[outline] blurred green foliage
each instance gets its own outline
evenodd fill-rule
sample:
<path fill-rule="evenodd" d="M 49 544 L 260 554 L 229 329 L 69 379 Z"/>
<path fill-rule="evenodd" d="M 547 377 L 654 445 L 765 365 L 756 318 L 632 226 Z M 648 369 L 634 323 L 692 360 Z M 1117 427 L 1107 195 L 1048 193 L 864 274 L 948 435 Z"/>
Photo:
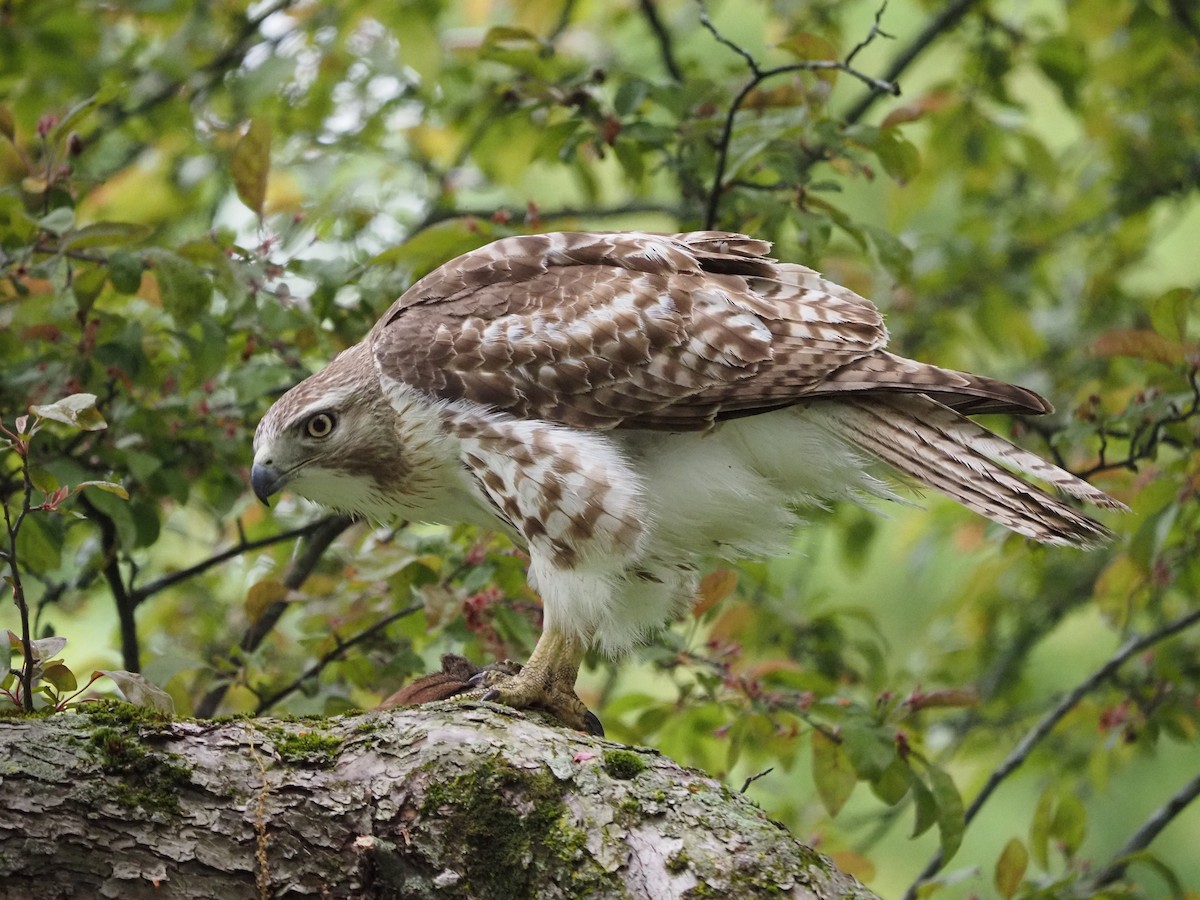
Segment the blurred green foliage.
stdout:
<path fill-rule="evenodd" d="M 1030 547 L 934 497 L 925 509 L 815 511 L 793 559 L 752 562 L 707 578 L 693 614 L 627 661 L 592 660 L 582 690 L 617 740 L 644 743 L 726 778 L 886 896 L 900 895 L 939 847 L 951 864 L 924 884 L 922 896 L 1178 896 L 1200 881 L 1192 840 L 1200 819 L 1189 803 L 1200 756 L 1200 641 L 1193 623 L 1200 591 L 1200 415 L 1196 382 L 1200 320 L 1200 14 L 1182 0 L 895 1 L 880 13 L 872 2 L 709 2 L 710 30 L 697 3 L 582 0 L 201 3 L 19 0 L 0 7 L 0 421 L 8 430 L 0 486 L 11 524 L 22 510 L 25 472 L 35 489 L 6 562 L 19 566 L 37 640 L 67 634 L 69 666 L 141 671 L 170 692 L 180 712 L 335 712 L 374 705 L 449 649 L 479 659 L 526 654 L 537 634 L 539 603 L 524 583 L 524 557 L 493 535 L 415 525 L 349 527 L 296 500 L 263 512 L 245 487 L 253 426 L 274 397 L 360 337 L 408 283 L 454 255 L 505 234 L 544 229 L 731 228 L 775 240 L 778 257 L 804 262 L 880 302 L 902 353 L 1022 382 L 1051 396 L 1061 410 L 1048 420 L 994 423 L 1129 503 L 1112 547 L 1090 554 Z M 94 393 L 106 430 L 44 427 L 19 452 L 16 421 L 29 407 Z M 963 813 L 1014 750 L 1021 766 L 969 824 Z M 1160 837 L 1126 843 L 1174 795 L 1180 807 Z M 1067 695 L 1053 728 L 1024 748 L 1020 740 Z M 895 63 L 902 97 L 871 88 Z M 129 496 L 77 491 L 82 482 L 119 483 Z M 803 65 L 849 59 L 856 71 Z"/>

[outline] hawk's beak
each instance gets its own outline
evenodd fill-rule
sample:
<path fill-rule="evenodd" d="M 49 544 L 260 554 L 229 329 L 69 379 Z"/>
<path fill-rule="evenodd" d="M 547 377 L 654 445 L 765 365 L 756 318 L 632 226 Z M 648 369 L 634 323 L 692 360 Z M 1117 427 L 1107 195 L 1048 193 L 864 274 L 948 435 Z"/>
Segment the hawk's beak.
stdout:
<path fill-rule="evenodd" d="M 269 507 L 269 498 L 280 490 L 286 482 L 287 476 L 268 464 L 260 464 L 256 463 L 252 465 L 251 476 L 251 486 L 256 496 L 264 505 Z"/>

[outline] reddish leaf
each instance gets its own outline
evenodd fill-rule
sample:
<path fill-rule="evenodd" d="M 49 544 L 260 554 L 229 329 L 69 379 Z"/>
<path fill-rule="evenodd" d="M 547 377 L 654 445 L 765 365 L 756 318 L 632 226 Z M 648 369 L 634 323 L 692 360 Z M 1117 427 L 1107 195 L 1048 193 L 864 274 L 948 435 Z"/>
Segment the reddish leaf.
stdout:
<path fill-rule="evenodd" d="M 697 598 L 692 610 L 693 616 L 697 618 L 701 617 L 729 595 L 735 587 L 737 582 L 737 575 L 732 570 L 720 569 L 705 575 L 700 582 L 697 592 Z"/>
<path fill-rule="evenodd" d="M 1185 355 L 1184 346 L 1179 342 L 1172 341 L 1153 331 L 1140 329 L 1115 329 L 1100 336 L 1093 345 L 1093 352 L 1101 356 L 1126 356 L 1173 365 L 1182 362 Z"/>

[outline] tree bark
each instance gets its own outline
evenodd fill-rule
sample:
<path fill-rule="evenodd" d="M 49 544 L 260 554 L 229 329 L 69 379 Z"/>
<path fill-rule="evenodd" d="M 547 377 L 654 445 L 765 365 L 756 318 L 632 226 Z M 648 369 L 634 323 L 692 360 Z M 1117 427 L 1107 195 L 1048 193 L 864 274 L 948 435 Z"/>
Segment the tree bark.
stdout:
<path fill-rule="evenodd" d="M 177 721 L 125 704 L 90 704 L 73 713 L 0 719 L 0 899 L 9 900 L 52 898 L 265 898 L 307 896 L 373 898 L 630 898 L 873 897 L 865 888 L 797 841 L 744 797 L 694 770 L 684 769 L 652 750 L 634 749 L 543 724 L 536 718 L 488 704 L 445 702 L 422 707 L 330 719 Z"/>

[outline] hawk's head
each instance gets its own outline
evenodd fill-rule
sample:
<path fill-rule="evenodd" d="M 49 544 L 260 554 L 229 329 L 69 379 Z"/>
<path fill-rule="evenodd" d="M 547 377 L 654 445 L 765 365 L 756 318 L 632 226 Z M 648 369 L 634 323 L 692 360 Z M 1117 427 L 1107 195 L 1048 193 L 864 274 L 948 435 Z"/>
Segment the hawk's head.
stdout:
<path fill-rule="evenodd" d="M 297 494 L 333 509 L 373 516 L 405 472 L 396 431 L 396 415 L 380 389 L 369 347 L 363 342 L 343 352 L 324 369 L 292 388 L 275 402 L 256 428 L 251 482 L 255 493 L 263 503 L 286 486 Z"/>

